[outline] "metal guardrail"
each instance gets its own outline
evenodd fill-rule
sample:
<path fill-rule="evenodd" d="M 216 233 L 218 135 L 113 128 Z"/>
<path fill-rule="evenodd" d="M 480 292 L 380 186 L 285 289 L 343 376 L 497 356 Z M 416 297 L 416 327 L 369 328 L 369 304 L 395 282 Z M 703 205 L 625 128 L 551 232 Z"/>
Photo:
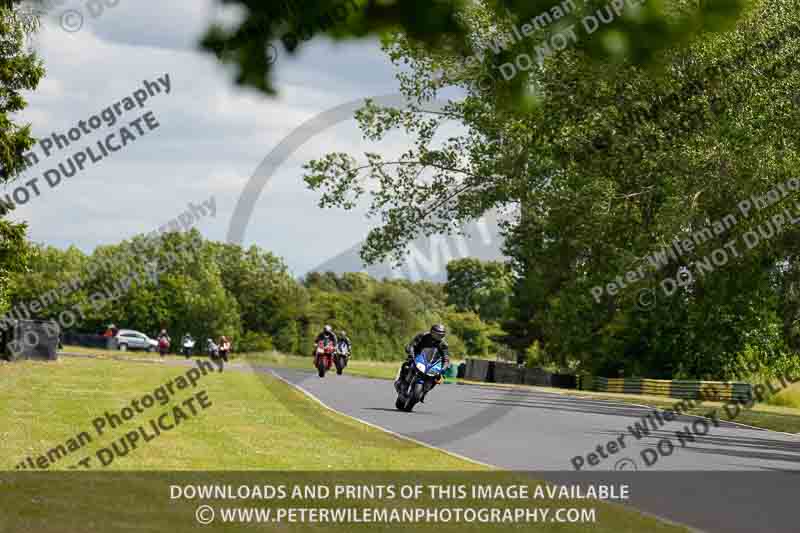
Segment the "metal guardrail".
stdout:
<path fill-rule="evenodd" d="M 107 337 L 97 334 L 85 334 L 72 331 L 66 331 L 63 335 L 63 344 L 93 348 L 104 349 L 116 349 L 116 341 L 111 337 Z"/>
<path fill-rule="evenodd" d="M 12 327 L 2 332 L 0 336 L 0 356 L 10 361 L 30 359 L 39 360 L 57 360 L 57 354 L 60 331 L 60 327 L 56 323 L 37 320 L 15 320 Z"/>
<path fill-rule="evenodd" d="M 582 376 L 582 389 L 604 392 L 609 392 L 666 396 L 675 398 L 716 400 L 720 401 L 739 400 L 749 400 L 752 396 L 752 387 L 749 383 L 693 380 L 661 380 L 641 378 L 607 378 L 596 376 Z"/>
<path fill-rule="evenodd" d="M 494 383 L 523 384 L 569 388 L 607 392 L 664 396 L 685 399 L 695 399 L 702 398 L 708 400 L 726 401 L 733 400 L 749 400 L 753 393 L 751 385 L 747 383 L 693 380 L 664 380 L 641 378 L 607 378 L 584 374 L 577 376 L 566 374 L 555 374 L 536 368 L 527 368 L 511 363 L 478 359 L 467 359 L 463 377 L 468 380 Z"/>
<path fill-rule="evenodd" d="M 562 388 L 577 388 L 577 377 L 569 374 L 555 374 L 539 368 L 528 368 L 512 363 L 475 359 L 467 359 L 464 377 L 469 380 L 493 383 L 522 384 L 544 386 L 550 386 Z"/>

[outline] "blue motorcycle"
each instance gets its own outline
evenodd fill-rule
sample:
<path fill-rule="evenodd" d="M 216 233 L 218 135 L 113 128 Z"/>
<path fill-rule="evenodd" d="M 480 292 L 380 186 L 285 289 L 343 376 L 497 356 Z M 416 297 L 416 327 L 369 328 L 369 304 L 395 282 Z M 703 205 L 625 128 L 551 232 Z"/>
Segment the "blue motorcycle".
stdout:
<path fill-rule="evenodd" d="M 444 370 L 443 361 L 436 348 L 427 348 L 415 357 L 414 364 L 407 372 L 404 380 L 399 381 L 396 385 L 398 395 L 395 405 L 399 411 L 411 412 L 414 406 L 424 398 L 434 385 L 440 381 Z"/>

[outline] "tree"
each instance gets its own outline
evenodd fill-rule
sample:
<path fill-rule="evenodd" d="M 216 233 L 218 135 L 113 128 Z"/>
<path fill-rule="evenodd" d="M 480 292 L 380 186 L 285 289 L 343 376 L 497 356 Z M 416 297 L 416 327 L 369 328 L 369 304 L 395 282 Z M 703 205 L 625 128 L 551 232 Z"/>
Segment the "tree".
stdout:
<path fill-rule="evenodd" d="M 293 319 L 292 308 L 299 303 L 296 290 L 296 283 L 288 272 L 288 268 L 283 260 L 254 246 L 247 250 L 233 244 L 213 244 L 214 256 L 213 262 L 219 265 L 221 278 L 226 291 L 234 297 L 237 301 L 244 331 L 261 332 L 273 335 L 285 326 L 286 322 Z"/>
<path fill-rule="evenodd" d="M 513 278 L 507 264 L 497 261 L 483 261 L 472 258 L 464 258 L 449 262 L 447 266 L 447 282 L 445 286 L 448 304 L 454 305 L 459 311 L 464 312 L 470 311 L 478 314 L 483 321 L 497 322 L 507 317 L 513 284 Z"/>
<path fill-rule="evenodd" d="M 160 242 L 148 241 L 141 235 L 114 245 L 98 247 L 88 256 L 73 246 L 66 250 L 35 246 L 29 272 L 14 274 L 11 279 L 13 302 L 32 309 L 31 302 L 37 301 L 36 318 L 60 320 L 66 329 L 99 334 L 111 321 L 122 328 L 139 330 L 152 335 L 164 327 L 176 338 L 187 332 L 197 339 L 226 335 L 232 338 L 238 352 L 277 350 L 308 355 L 311 342 L 326 322 L 347 331 L 355 346 L 355 357 L 391 360 L 403 357 L 403 349 L 412 336 L 435 322 L 445 322 L 451 331 L 452 348 L 461 354 L 485 355 L 495 348 L 490 338 L 499 328 L 485 324 L 475 313 L 458 313 L 446 306 L 442 284 L 401 280 L 377 280 L 360 273 L 309 275 L 306 281 L 318 280 L 306 287 L 289 275 L 283 260 L 254 246 L 246 250 L 237 245 L 204 241 L 197 231 L 165 234 Z"/>
<path fill-rule="evenodd" d="M 370 233 L 362 256 L 369 262 L 391 255 L 401 259 L 406 244 L 419 235 L 452 230 L 493 208 L 506 209 L 506 249 L 518 278 L 514 290 L 512 336 L 519 350 L 537 341 L 554 364 L 608 373 L 625 369 L 626 374 L 727 377 L 744 374 L 748 357 L 772 372 L 786 359 L 782 338 L 771 333 L 782 329 L 774 267 L 794 257 L 799 232 L 790 226 L 763 246 L 744 250 L 743 236 L 770 221 L 782 208 L 755 209 L 736 223 L 659 266 L 646 258 L 675 239 L 689 239 L 697 232 L 737 210 L 737 203 L 754 195 L 763 195 L 792 176 L 798 165 L 797 95 L 800 91 L 796 38 L 800 32 L 800 13 L 785 1 L 764 0 L 750 4 L 732 32 L 703 32 L 683 45 L 661 49 L 662 69 L 644 69 L 633 60 L 599 63 L 589 43 L 547 58 L 526 83 L 536 92 L 535 106 L 509 106 L 507 86 L 481 83 L 482 70 L 466 68 L 456 56 L 416 46 L 402 35 L 387 41 L 386 48 L 395 62 L 411 67 L 399 74 L 401 88 L 412 104 L 403 110 L 369 105 L 357 115 L 366 137 L 375 141 L 398 129 L 414 139 L 414 148 L 390 160 L 368 153 L 364 164 L 349 154 L 330 154 L 307 165 L 306 183 L 322 193 L 321 206 L 347 208 L 366 194 L 372 196 L 371 213 L 383 222 Z M 655 290 L 688 269 L 695 274 L 691 282 L 670 293 L 659 292 L 656 308 L 643 309 L 638 300 L 642 290 Z M 744 251 L 703 277 L 696 266 L 734 240 Z M 489 10 L 477 11 L 474 34 L 491 35 L 504 23 Z M 467 95 L 434 113 L 424 104 L 455 85 Z M 440 141 L 435 134 L 447 121 L 456 121 L 466 132 Z M 639 269 L 639 278 L 606 291 L 610 281 Z M 360 186 L 364 173 L 376 186 L 368 190 Z M 790 191 L 785 202 L 798 199 L 798 191 Z M 602 294 L 596 299 L 591 290 L 599 285 Z"/>
<path fill-rule="evenodd" d="M 27 49 L 26 38 L 38 28 L 37 18 L 28 15 L 14 2 L 6 0 L 0 3 L 0 182 L 8 182 L 25 167 L 23 154 L 33 146 L 34 140 L 30 135 L 30 125 L 21 125 L 13 121 L 11 116 L 25 108 L 27 104 L 22 95 L 22 90 L 35 90 L 44 73 L 41 61 L 32 50 Z M 25 270 L 27 262 L 32 253 L 26 242 L 26 225 L 13 223 L 2 218 L 7 212 L 4 202 L 0 201 L 0 311 L 6 311 L 9 305 L 11 275 Z"/>
<path fill-rule="evenodd" d="M 454 355 L 462 355 L 454 353 L 458 346 L 463 343 L 463 355 L 483 357 L 488 357 L 494 350 L 493 336 L 502 335 L 502 331 L 497 327 L 483 322 L 477 314 L 472 312 L 457 312 L 447 311 L 444 315 L 442 322 L 446 323 L 449 331 L 448 338 L 456 337 L 456 343 L 449 341 L 453 346 Z"/>
<path fill-rule="evenodd" d="M 560 47 L 558 38 L 566 40 L 565 32 L 571 32 L 577 45 L 585 49 L 592 60 L 626 55 L 639 65 L 659 64 L 661 52 L 708 31 L 725 29 L 734 23 L 748 3 L 744 0 L 677 0 L 668 6 L 649 2 L 590 0 L 585 2 L 542 0 L 483 0 L 476 2 L 461 0 L 405 0 L 401 2 L 386 2 L 379 0 L 283 0 L 258 3 L 246 0 L 219 0 L 222 4 L 240 7 L 248 14 L 232 29 L 214 24 L 201 41 L 201 47 L 216 54 L 223 61 L 238 66 L 237 83 L 257 88 L 268 94 L 276 94 L 273 79 L 278 49 L 293 55 L 310 40 L 324 36 L 342 40 L 400 32 L 416 47 L 422 47 L 431 52 L 445 52 L 471 68 L 481 68 L 493 78 L 501 80 L 500 65 L 513 61 L 521 54 L 537 54 L 535 46 Z M 530 72 L 524 72 L 508 84 L 517 100 L 526 93 Z M 614 18 L 613 24 L 586 27 L 580 23 L 588 15 L 596 20 Z M 476 21 L 484 21 L 481 27 L 476 32 Z M 530 38 L 518 38 L 521 31 Z M 625 10 L 636 12 L 622 17 Z"/>

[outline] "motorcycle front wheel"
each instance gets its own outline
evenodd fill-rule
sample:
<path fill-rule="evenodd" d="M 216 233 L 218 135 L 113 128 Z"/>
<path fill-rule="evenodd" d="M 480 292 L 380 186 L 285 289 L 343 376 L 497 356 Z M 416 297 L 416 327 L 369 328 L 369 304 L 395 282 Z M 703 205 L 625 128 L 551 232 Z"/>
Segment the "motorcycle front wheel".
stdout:
<path fill-rule="evenodd" d="M 424 385 L 421 383 L 414 383 L 410 388 L 409 393 L 406 398 L 404 409 L 407 412 L 412 412 L 413 408 L 419 401 L 422 396 Z"/>

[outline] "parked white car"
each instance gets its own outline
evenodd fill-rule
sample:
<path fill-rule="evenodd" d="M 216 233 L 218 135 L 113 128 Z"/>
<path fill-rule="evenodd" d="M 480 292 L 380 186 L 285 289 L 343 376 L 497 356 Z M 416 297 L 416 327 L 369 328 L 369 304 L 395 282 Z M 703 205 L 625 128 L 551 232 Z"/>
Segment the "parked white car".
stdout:
<path fill-rule="evenodd" d="M 158 342 L 150 338 L 146 335 L 140 332 L 133 330 L 127 330 L 123 329 L 118 331 L 117 336 L 115 337 L 118 349 L 122 351 L 133 350 L 145 350 L 152 352 L 156 350 L 158 346 Z"/>

